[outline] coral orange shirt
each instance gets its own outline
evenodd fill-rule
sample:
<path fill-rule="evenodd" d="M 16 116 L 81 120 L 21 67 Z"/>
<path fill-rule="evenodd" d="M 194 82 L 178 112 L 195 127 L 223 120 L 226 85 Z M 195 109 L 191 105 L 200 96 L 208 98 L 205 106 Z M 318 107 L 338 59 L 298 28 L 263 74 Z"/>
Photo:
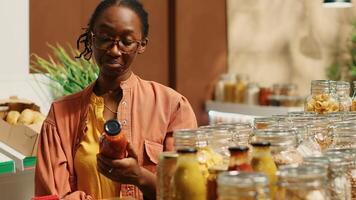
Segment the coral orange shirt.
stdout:
<path fill-rule="evenodd" d="M 127 137 L 138 155 L 138 161 L 140 165 L 154 173 L 155 173 L 159 153 L 165 150 L 173 150 L 173 140 L 172 133 L 174 130 L 186 128 L 197 128 L 197 123 L 194 113 L 187 99 L 183 96 L 174 90 L 155 82 L 143 80 L 132 73 L 128 79 L 119 84 L 123 91 L 123 96 L 117 110 L 119 112 L 118 119 L 123 125 Z M 78 190 L 78 181 L 76 172 L 74 168 L 74 157 L 81 143 L 85 137 L 87 128 L 90 99 L 95 82 L 82 91 L 78 93 L 65 97 L 52 103 L 49 113 L 42 127 L 38 145 L 37 160 L 35 178 L 35 195 L 38 196 L 54 194 L 61 197 L 68 196 L 78 199 L 86 199 L 88 195 L 84 191 Z M 144 198 L 138 188 L 132 185 L 123 184 L 121 187 L 122 196 L 129 196 L 139 200 Z"/>

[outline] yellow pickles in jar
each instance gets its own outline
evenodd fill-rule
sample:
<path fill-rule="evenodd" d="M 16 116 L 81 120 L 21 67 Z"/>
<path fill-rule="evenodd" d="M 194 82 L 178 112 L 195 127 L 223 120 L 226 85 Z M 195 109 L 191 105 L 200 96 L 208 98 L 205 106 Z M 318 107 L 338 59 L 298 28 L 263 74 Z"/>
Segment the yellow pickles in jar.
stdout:
<path fill-rule="evenodd" d="M 179 155 L 177 163 L 177 167 L 173 179 L 173 200 L 204 200 L 207 198 L 206 193 L 206 179 L 203 175 L 199 167 L 199 164 L 196 157 L 197 152 L 196 148 L 184 148 L 176 150 Z"/>

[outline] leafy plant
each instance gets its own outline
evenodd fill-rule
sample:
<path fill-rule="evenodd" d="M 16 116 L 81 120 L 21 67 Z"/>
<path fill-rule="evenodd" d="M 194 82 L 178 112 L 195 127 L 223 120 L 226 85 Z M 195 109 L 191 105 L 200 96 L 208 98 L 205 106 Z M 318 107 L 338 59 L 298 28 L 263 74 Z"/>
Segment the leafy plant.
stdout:
<path fill-rule="evenodd" d="M 68 46 L 69 52 L 66 51 L 61 45 L 57 44 L 55 46 L 48 44 L 52 51 L 55 59 L 50 56 L 46 59 L 34 54 L 31 57 L 31 63 L 30 68 L 35 72 L 41 73 L 44 76 L 49 79 L 49 83 L 41 83 L 46 84 L 51 88 L 54 99 L 56 98 L 74 93 L 79 91 L 83 89 L 97 78 L 99 71 L 98 67 L 92 59 L 88 61 L 83 58 L 74 58 L 79 54 L 78 50 L 73 49 L 69 44 Z"/>

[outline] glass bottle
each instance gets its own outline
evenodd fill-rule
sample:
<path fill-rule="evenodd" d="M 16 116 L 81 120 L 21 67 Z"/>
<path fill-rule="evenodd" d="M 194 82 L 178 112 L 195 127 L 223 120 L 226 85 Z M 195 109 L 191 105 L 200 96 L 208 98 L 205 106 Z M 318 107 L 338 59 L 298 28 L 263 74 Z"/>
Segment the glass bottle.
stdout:
<path fill-rule="evenodd" d="M 257 200 L 258 198 L 258 192 L 255 184 L 253 179 L 247 176 L 241 175 L 244 174 L 236 171 L 230 171 L 228 172 L 224 172 L 218 175 L 218 200 Z"/>
<path fill-rule="evenodd" d="M 342 111 L 347 112 L 351 110 L 352 100 L 350 96 L 350 83 L 348 82 L 342 81 L 338 81 L 336 87 L 336 93 L 338 97 L 339 105 L 339 110 Z"/>
<path fill-rule="evenodd" d="M 260 142 L 256 142 L 250 143 L 253 147 L 251 164 L 254 171 L 258 172 L 262 172 L 264 173 L 268 176 L 271 199 L 273 199 L 276 191 L 276 186 L 275 186 L 277 179 L 276 175 L 277 169 L 276 165 L 271 154 L 270 143 L 271 142 L 262 141 Z"/>
<path fill-rule="evenodd" d="M 101 136 L 99 140 L 99 143 L 100 153 L 106 156 L 107 157 L 114 159 L 121 159 L 125 157 L 126 155 L 126 151 L 128 143 L 128 141 L 126 137 L 124 132 L 121 131 L 121 125 L 117 120 L 113 119 L 106 121 L 104 125 L 104 132 Z"/>
<path fill-rule="evenodd" d="M 273 159 L 275 163 L 278 167 L 283 165 L 298 164 L 302 163 L 303 159 L 301 155 L 297 150 L 297 139 L 295 130 L 289 129 L 267 129 L 263 130 L 255 130 L 253 136 L 251 140 L 253 142 L 264 142 L 262 141 L 270 142 L 271 146 L 271 151 Z"/>
<path fill-rule="evenodd" d="M 224 102 L 225 98 L 224 94 L 225 86 L 226 82 L 228 85 L 230 81 L 231 83 L 231 75 L 229 74 L 221 74 L 219 80 L 216 84 L 215 87 L 214 96 L 214 100 L 220 102 Z"/>
<path fill-rule="evenodd" d="M 233 102 L 240 103 L 244 103 L 245 101 L 245 97 L 248 81 L 249 77 L 245 74 L 237 74 L 236 77 L 235 94 L 235 101 Z"/>
<path fill-rule="evenodd" d="M 214 167 L 209 168 L 209 175 L 207 179 L 207 200 L 216 200 L 218 199 L 217 190 L 217 178 L 219 174 L 227 170 L 225 169 L 227 168 L 223 168 L 214 166 Z"/>
<path fill-rule="evenodd" d="M 206 189 L 206 179 L 201 172 L 199 168 L 199 164 L 197 160 L 197 149 L 193 148 L 184 148 L 176 150 L 179 156 L 178 157 L 176 170 L 173 178 L 173 200 L 186 200 L 188 199 L 193 200 L 203 200 L 207 198 Z"/>
<path fill-rule="evenodd" d="M 157 195 L 156 199 L 159 200 L 172 200 L 172 192 L 171 187 L 172 178 L 175 172 L 177 162 L 178 154 L 174 152 L 162 152 L 159 156 L 159 161 L 157 167 L 157 185 L 156 189 L 157 189 L 156 195 Z"/>
<path fill-rule="evenodd" d="M 319 114 L 323 114 L 333 112 L 338 112 L 339 110 L 339 103 L 336 96 L 331 93 L 330 88 L 329 81 L 327 80 L 313 80 L 311 83 L 311 94 L 307 97 L 305 101 L 304 110 L 308 112 L 315 112 Z"/>
<path fill-rule="evenodd" d="M 302 200 L 329 200 L 328 197 L 326 187 L 327 189 L 327 171 L 322 167 L 316 166 L 312 166 L 302 165 L 297 167 L 293 166 L 285 166 L 279 169 L 277 174 L 278 176 L 278 195 L 276 195 L 276 200 L 295 200 L 293 199 Z"/>
<path fill-rule="evenodd" d="M 223 91 L 224 97 L 224 101 L 227 102 L 234 102 L 235 100 L 236 82 L 235 76 L 232 74 L 228 74 L 225 76 L 224 85 L 224 93 Z"/>
<path fill-rule="evenodd" d="M 252 172 L 253 170 L 249 162 L 249 159 L 248 154 L 249 148 L 246 146 L 234 146 L 228 148 L 230 152 L 230 159 L 228 169 L 230 171 L 243 171 Z"/>
<path fill-rule="evenodd" d="M 356 81 L 353 81 L 353 89 L 352 102 L 351 111 L 356 111 Z"/>

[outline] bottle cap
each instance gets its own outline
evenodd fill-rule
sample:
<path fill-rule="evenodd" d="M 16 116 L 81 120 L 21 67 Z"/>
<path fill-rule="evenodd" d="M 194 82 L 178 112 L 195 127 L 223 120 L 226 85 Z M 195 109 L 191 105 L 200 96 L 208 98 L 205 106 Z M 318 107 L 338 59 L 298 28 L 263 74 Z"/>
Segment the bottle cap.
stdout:
<path fill-rule="evenodd" d="M 247 151 L 250 149 L 248 148 L 250 147 L 241 145 L 239 146 L 232 146 L 228 147 L 228 150 L 231 152 L 242 152 Z"/>
<path fill-rule="evenodd" d="M 121 125 L 117 120 L 113 119 L 106 121 L 104 125 L 104 130 L 108 135 L 113 136 L 114 136 L 120 133 L 121 129 Z"/>
<path fill-rule="evenodd" d="M 192 147 L 187 147 L 185 148 L 181 148 L 177 149 L 177 153 L 179 154 L 192 153 L 197 153 L 197 149 Z"/>

